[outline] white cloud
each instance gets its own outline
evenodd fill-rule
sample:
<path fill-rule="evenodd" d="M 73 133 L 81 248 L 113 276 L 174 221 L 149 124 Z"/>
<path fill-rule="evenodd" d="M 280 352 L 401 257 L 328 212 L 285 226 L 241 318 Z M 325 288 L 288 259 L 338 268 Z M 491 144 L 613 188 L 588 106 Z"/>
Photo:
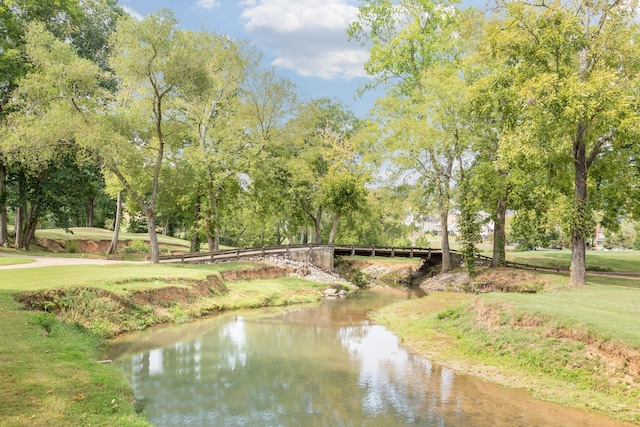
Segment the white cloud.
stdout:
<path fill-rule="evenodd" d="M 348 79 L 366 75 L 362 66 L 368 57 L 368 52 L 359 47 L 356 42 L 349 42 L 346 32 L 347 27 L 356 17 L 357 7 L 348 4 L 346 0 L 259 0 L 255 1 L 245 0 L 245 9 L 241 17 L 245 20 L 245 29 L 257 43 L 277 57 L 271 65 L 293 70 L 302 76 L 313 76 L 325 79 L 341 78 Z"/>
<path fill-rule="evenodd" d="M 220 4 L 217 0 L 198 0 L 198 1 L 195 6 L 205 9 L 212 9 L 221 5 Z"/>
<path fill-rule="evenodd" d="M 143 20 L 144 18 L 144 16 L 133 9 L 127 6 L 123 6 L 125 5 L 121 6 L 124 11 L 135 19 L 139 21 Z"/>

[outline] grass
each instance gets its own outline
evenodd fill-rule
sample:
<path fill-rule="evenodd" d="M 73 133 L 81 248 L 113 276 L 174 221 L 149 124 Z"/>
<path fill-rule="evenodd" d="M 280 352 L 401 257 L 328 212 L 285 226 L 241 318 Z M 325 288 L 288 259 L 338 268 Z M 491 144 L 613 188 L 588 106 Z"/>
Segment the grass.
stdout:
<path fill-rule="evenodd" d="M 23 264 L 27 264 L 33 262 L 33 259 L 27 258 L 23 258 L 15 256 L 3 256 L 1 257 L 0 258 L 0 266 L 11 265 Z"/>
<path fill-rule="evenodd" d="M 604 271 L 629 272 L 640 272 L 640 251 L 588 251 L 586 255 L 586 264 L 587 270 Z M 560 251 L 538 251 L 516 252 L 507 252 L 507 260 L 510 261 L 546 267 L 559 268 L 569 268 L 571 263 L 571 252 L 568 250 Z"/>
<path fill-rule="evenodd" d="M 530 295 L 510 293 L 496 293 L 488 294 L 484 297 L 488 302 L 497 303 L 505 303 L 517 310 L 542 314 L 554 318 L 561 319 L 569 324 L 579 325 L 593 332 L 602 339 L 613 339 L 620 340 L 634 347 L 640 348 L 640 334 L 638 330 L 638 319 L 640 319 L 640 289 L 607 285 L 593 285 L 573 288 L 569 288 L 559 291 L 539 293 Z"/>
<path fill-rule="evenodd" d="M 74 286 L 91 286 L 114 291 L 114 284 L 126 281 L 137 280 L 151 288 L 158 279 L 176 279 L 201 280 L 214 273 L 237 268 L 245 268 L 258 265 L 257 263 L 239 262 L 209 265 L 126 264 L 104 265 L 88 265 L 66 266 L 40 267 L 36 269 L 12 269 L 0 270 L 0 290 L 14 292 L 37 291 L 47 289 L 53 289 L 66 288 Z"/>
<path fill-rule="evenodd" d="M 36 231 L 36 238 L 44 238 L 56 240 L 70 241 L 77 240 L 92 240 L 96 241 L 107 240 L 111 240 L 113 235 L 113 231 L 99 228 L 81 227 L 71 227 L 68 232 L 64 229 L 41 229 Z M 158 242 L 165 248 L 171 250 L 188 251 L 190 248 L 190 242 L 184 239 L 158 234 Z M 141 240 L 148 241 L 148 233 L 137 233 L 119 232 L 119 240 Z M 232 248 L 222 245 L 220 250 Z M 207 247 L 206 242 L 201 249 L 206 250 Z"/>
<path fill-rule="evenodd" d="M 213 265 L 140 265 L 43 267 L 35 269 L 0 270 L 0 322 L 3 326 L 0 332 L 0 426 L 45 426 L 56 425 L 75 426 L 150 425 L 145 419 L 136 414 L 132 391 L 119 370 L 109 364 L 98 363 L 105 355 L 105 339 L 117 326 L 123 330 L 135 330 L 160 322 L 184 322 L 212 311 L 284 305 L 319 301 L 324 285 L 295 278 L 233 282 L 227 283 L 228 293 L 218 292 L 210 288 L 211 296 L 194 296 L 152 305 L 130 303 L 130 308 L 124 308 L 118 301 L 100 294 L 102 288 L 126 297 L 133 292 L 161 287 L 190 287 L 193 282 L 224 271 L 251 268 L 261 264 L 253 262 L 230 262 Z M 54 292 L 54 301 L 60 308 L 59 313 L 21 311 L 13 298 L 18 291 Z"/>
<path fill-rule="evenodd" d="M 559 283 L 566 282 L 566 275 L 543 275 L 556 285 L 554 289 L 538 294 L 492 293 L 479 295 L 435 293 L 423 298 L 384 308 L 374 315 L 376 321 L 388 326 L 408 346 L 418 353 L 457 369 L 475 374 L 489 380 L 528 389 L 537 397 L 567 405 L 600 412 L 625 421 L 640 423 L 640 389 L 633 378 L 627 375 L 625 366 L 640 349 L 640 335 L 637 328 L 640 317 L 640 291 L 637 286 L 638 280 L 597 277 L 584 287 L 560 287 Z"/>
<path fill-rule="evenodd" d="M 6 293 L 0 293 L 0 323 L 5 326 L 0 330 L 0 377 L 3 381 L 0 390 L 0 426 L 47 426 L 54 425 L 77 426 L 111 426 L 115 425 L 142 426 L 152 425 L 135 414 L 132 391 L 115 365 L 97 363 L 105 354 L 101 339 L 74 326 L 62 324 L 53 318 L 45 318 L 46 313 L 38 313 L 19 311 L 13 299 Z"/>
<path fill-rule="evenodd" d="M 113 231 L 99 228 L 81 227 L 71 227 L 68 232 L 64 229 L 40 229 L 36 231 L 36 238 L 43 238 L 68 241 L 75 240 L 93 240 L 97 241 L 104 240 L 111 240 L 113 235 Z M 160 234 L 158 237 L 159 243 L 181 247 L 189 247 L 190 243 L 186 240 Z M 148 240 L 148 233 L 135 233 L 119 232 L 119 240 Z"/>
<path fill-rule="evenodd" d="M 213 310 L 235 310 L 245 308 L 254 308 L 270 306 L 280 306 L 293 304 L 317 302 L 322 298 L 321 290 L 326 289 L 327 285 L 308 281 L 303 279 L 291 277 L 282 277 L 284 278 L 233 282 L 228 284 L 229 290 L 227 294 L 212 298 L 205 299 L 196 304 L 196 309 L 205 312 Z"/>

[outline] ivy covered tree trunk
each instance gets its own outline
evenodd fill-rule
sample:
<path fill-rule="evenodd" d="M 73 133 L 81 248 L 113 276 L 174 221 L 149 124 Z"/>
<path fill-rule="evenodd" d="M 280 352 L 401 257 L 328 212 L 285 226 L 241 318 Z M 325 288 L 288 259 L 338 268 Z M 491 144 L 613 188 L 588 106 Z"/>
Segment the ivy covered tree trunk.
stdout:
<path fill-rule="evenodd" d="M 493 244 L 493 254 L 491 266 L 496 267 L 504 266 L 506 263 L 506 252 L 505 248 L 506 242 L 506 213 L 507 207 L 506 198 L 506 194 L 502 193 L 498 198 L 496 210 L 496 219 L 494 223 Z"/>
<path fill-rule="evenodd" d="M 588 168 L 586 154 L 586 144 L 581 137 L 581 131 L 584 126 L 579 126 L 578 134 L 573 146 L 573 152 L 575 173 L 574 182 L 574 212 L 571 225 L 572 247 L 572 257 L 570 273 L 570 285 L 586 285 L 586 244 L 585 240 L 587 225 L 587 213 L 586 209 L 587 193 L 587 178 Z"/>

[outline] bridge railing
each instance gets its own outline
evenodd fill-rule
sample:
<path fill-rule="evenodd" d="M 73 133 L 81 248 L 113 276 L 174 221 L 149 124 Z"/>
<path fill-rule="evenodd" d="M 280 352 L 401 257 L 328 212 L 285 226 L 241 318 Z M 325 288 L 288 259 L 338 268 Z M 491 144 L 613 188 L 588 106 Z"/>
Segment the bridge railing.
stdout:
<path fill-rule="evenodd" d="M 248 247 L 231 249 L 208 252 L 188 253 L 181 254 L 163 255 L 159 256 L 160 262 L 165 262 L 176 261 L 185 262 L 210 259 L 212 261 L 217 260 L 238 258 L 252 256 L 259 256 L 264 257 L 268 255 L 287 254 L 290 250 L 309 249 L 322 247 L 324 248 L 329 245 L 317 244 L 300 244 L 296 245 L 288 245 L 253 247 L 249 248 Z"/>

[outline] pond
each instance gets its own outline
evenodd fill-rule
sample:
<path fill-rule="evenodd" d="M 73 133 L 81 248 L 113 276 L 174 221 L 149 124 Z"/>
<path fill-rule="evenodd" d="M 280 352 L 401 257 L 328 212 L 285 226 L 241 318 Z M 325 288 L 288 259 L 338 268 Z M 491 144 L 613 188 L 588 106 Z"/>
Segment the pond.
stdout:
<path fill-rule="evenodd" d="M 383 327 L 371 323 L 366 316 L 369 311 L 414 296 L 408 291 L 389 289 L 363 292 L 346 300 L 328 301 L 317 305 L 229 313 L 187 324 L 158 328 L 124 338 L 112 346 L 110 356 L 129 378 L 139 405 L 153 424 L 160 426 L 398 426 L 619 426 L 624 424 L 577 410 L 535 400 L 523 391 L 506 388 L 454 372 L 403 350 L 396 336 Z"/>

